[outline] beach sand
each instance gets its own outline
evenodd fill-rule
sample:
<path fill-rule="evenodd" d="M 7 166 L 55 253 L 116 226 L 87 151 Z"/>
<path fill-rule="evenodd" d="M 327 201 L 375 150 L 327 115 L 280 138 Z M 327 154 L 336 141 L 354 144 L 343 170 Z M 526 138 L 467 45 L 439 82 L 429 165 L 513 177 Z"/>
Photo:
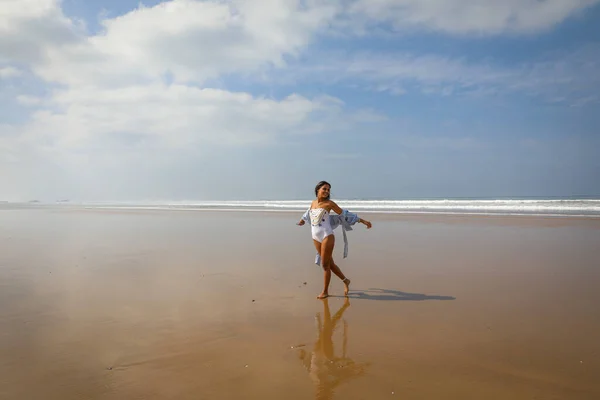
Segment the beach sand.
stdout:
<path fill-rule="evenodd" d="M 315 264 L 310 228 L 295 225 L 301 213 L 60 210 L 0 209 L 0 399 L 326 399 L 600 399 L 600 219 L 365 214 L 375 226 L 367 231 L 362 224 L 349 233 L 349 257 L 342 260 L 343 238 L 337 231 L 336 262 L 352 280 L 351 297 L 344 299 L 342 282 L 333 277 L 329 300 L 319 301 L 323 273 Z"/>

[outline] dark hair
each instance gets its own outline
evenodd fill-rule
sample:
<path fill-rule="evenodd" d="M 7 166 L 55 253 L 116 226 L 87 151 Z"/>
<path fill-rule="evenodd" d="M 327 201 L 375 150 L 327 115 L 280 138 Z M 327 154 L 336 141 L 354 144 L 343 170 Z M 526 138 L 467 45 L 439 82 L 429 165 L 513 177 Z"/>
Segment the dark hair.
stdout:
<path fill-rule="evenodd" d="M 315 190 L 315 196 L 318 196 L 318 192 L 320 188 L 326 185 L 328 185 L 331 189 L 331 184 L 326 181 L 321 181 L 316 185 Z M 326 199 L 329 200 L 329 197 Z"/>

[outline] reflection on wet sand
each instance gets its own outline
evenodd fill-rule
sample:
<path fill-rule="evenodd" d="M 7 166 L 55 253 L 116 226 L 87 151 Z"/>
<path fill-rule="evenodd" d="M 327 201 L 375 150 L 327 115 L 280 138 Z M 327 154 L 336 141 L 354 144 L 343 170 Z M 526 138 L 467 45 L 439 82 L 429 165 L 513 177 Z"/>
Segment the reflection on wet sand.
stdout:
<path fill-rule="evenodd" d="M 343 383 L 364 374 L 370 363 L 357 363 L 347 356 L 348 332 L 348 322 L 342 319 L 343 314 L 350 305 L 348 297 L 342 306 L 332 318 L 327 298 L 322 300 L 324 309 L 322 320 L 319 312 L 316 316 L 317 330 L 317 339 L 311 353 L 300 349 L 299 356 L 316 388 L 316 399 L 323 400 L 333 399 L 334 390 Z M 341 357 L 335 355 L 333 340 L 333 336 L 339 321 L 343 320 L 342 347 Z"/>

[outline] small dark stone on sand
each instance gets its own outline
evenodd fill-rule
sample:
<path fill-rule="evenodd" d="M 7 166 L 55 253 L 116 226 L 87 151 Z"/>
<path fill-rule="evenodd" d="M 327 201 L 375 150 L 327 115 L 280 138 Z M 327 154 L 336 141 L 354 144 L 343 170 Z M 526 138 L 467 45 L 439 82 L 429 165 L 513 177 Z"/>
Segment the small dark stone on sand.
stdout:
<path fill-rule="evenodd" d="M 254 298 L 252 301 L 253 302 L 255 302 Z"/>
<path fill-rule="evenodd" d="M 108 367 L 107 370 L 111 370 L 114 368 L 112 367 Z"/>
<path fill-rule="evenodd" d="M 303 282 L 304 285 L 307 285 L 307 282 Z"/>

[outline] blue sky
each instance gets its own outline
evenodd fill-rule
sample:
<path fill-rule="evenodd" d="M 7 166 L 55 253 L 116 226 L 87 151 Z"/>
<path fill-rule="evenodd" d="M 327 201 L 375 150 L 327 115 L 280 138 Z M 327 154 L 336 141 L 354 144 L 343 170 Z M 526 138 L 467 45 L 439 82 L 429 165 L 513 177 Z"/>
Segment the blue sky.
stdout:
<path fill-rule="evenodd" d="M 71 200 L 308 199 L 319 179 L 330 180 L 336 198 L 402 198 L 600 196 L 600 0 L 444 0 L 302 0 L 162 1 L 4 0 L 0 6 L 0 200 Z"/>

